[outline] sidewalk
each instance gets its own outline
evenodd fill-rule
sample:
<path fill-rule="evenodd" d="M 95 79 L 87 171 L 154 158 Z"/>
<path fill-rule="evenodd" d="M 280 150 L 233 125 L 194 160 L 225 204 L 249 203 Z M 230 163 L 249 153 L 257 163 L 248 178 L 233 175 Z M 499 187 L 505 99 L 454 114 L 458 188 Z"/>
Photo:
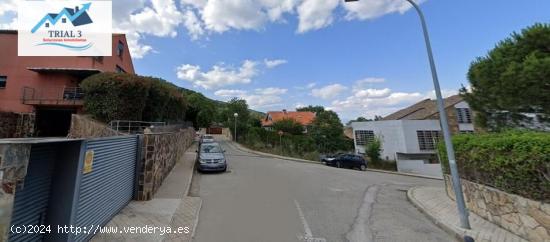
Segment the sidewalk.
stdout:
<path fill-rule="evenodd" d="M 202 201 L 199 197 L 191 197 L 187 196 L 190 185 L 193 172 L 196 145 L 192 145 L 165 180 L 152 200 L 148 201 L 132 201 L 104 227 L 118 227 L 118 233 L 108 234 L 98 234 L 91 240 L 95 242 L 115 241 L 191 241 L 198 218 L 198 215 Z M 163 228 L 170 227 L 172 231 L 176 231 L 180 228 L 188 227 L 188 233 L 172 234 L 164 234 L 157 230 L 157 233 L 119 233 L 125 228 L 145 228 L 145 226 L 150 227 L 154 226 Z"/>
<path fill-rule="evenodd" d="M 296 158 L 277 155 L 253 150 L 246 147 L 238 143 L 231 141 L 230 141 L 226 144 L 233 146 L 233 147 L 242 151 L 252 153 L 257 155 L 275 158 L 292 161 L 300 162 L 305 163 L 318 164 L 323 165 L 323 163 L 318 161 L 314 161 Z M 439 177 L 428 176 L 410 173 L 399 172 L 393 171 L 389 171 L 377 169 L 367 169 L 367 171 L 385 173 L 390 174 L 407 176 L 439 180 L 443 180 L 443 178 Z"/>
<path fill-rule="evenodd" d="M 471 212 L 469 214 L 469 218 L 472 229 L 466 230 L 459 227 L 459 218 L 456 205 L 447 195 L 443 187 L 415 187 L 408 190 L 407 195 L 408 199 L 420 210 L 425 214 L 436 224 L 449 233 L 455 236 L 461 241 L 465 234 L 475 239 L 476 242 L 490 242 L 494 241 L 505 242 L 527 242 L 518 236 L 490 222 Z"/>

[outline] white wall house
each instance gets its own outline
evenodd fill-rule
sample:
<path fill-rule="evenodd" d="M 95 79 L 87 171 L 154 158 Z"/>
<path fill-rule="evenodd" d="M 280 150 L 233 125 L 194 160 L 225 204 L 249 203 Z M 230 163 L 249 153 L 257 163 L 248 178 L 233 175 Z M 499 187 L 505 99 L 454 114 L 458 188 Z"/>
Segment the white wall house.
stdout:
<path fill-rule="evenodd" d="M 353 122 L 352 124 L 355 148 L 355 153 L 364 154 L 366 146 L 374 137 L 378 137 L 381 141 L 382 145 L 382 158 L 388 160 L 395 160 L 399 172 L 413 173 L 437 177 L 442 177 L 442 173 L 440 161 L 436 153 L 436 144 L 439 140 L 441 136 L 441 127 L 439 122 L 437 106 L 434 100 L 427 99 L 408 107 L 387 116 L 381 121 L 359 122 Z M 474 133 L 473 116 L 469 106 L 460 96 L 456 95 L 445 99 L 444 105 L 449 117 L 457 120 L 450 120 L 455 126 L 455 130 L 461 133 Z"/>
<path fill-rule="evenodd" d="M 388 160 L 396 160 L 399 172 L 415 173 L 429 176 L 442 177 L 441 166 L 435 152 L 435 143 L 438 141 L 441 128 L 438 120 L 389 120 L 385 121 L 359 122 L 351 123 L 355 137 L 354 142 L 356 153 L 364 154 L 366 145 L 375 137 L 380 138 L 382 145 L 382 158 Z"/>

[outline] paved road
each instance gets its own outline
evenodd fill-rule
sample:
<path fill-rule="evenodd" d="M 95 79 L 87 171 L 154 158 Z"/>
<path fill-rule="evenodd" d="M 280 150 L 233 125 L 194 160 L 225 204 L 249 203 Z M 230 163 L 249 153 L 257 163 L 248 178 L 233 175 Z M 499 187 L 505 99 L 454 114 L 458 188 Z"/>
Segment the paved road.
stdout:
<path fill-rule="evenodd" d="M 196 176 L 190 192 L 199 194 L 203 200 L 198 226 L 194 242 L 280 242 L 307 241 L 316 242 L 349 241 L 356 242 L 379 241 L 453 241 L 453 238 L 437 227 L 407 201 L 405 190 L 414 185 L 443 186 L 441 181 L 388 174 L 331 168 L 325 166 L 263 157 L 238 150 L 228 143 L 222 143 L 226 151 L 230 171 L 219 174 L 204 174 Z"/>

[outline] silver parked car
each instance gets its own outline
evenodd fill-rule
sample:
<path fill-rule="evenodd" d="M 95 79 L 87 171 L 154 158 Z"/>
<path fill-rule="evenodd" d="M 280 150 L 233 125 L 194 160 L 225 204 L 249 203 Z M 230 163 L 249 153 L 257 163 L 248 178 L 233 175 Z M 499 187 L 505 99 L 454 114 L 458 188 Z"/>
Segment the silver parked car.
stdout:
<path fill-rule="evenodd" d="M 210 143 L 215 142 L 214 137 L 211 135 L 203 135 L 200 140 L 200 144 L 205 143 Z"/>
<path fill-rule="evenodd" d="M 199 150 L 197 152 L 197 168 L 199 172 L 210 171 L 220 171 L 225 172 L 227 169 L 227 162 L 224 154 L 225 152 L 219 143 L 211 142 L 213 143 L 207 143 L 203 142 L 200 146 Z"/>

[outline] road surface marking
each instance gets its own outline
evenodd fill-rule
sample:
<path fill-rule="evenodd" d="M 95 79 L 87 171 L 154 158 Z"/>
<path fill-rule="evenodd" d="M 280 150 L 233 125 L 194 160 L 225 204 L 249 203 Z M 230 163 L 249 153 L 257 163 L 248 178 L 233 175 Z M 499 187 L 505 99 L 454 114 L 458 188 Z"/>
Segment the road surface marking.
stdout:
<path fill-rule="evenodd" d="M 303 236 L 298 236 L 300 240 L 304 241 L 305 242 L 326 242 L 326 239 L 322 238 L 314 238 L 311 230 L 309 226 L 301 208 L 297 200 L 294 200 L 295 205 L 298 211 L 299 216 L 302 223 L 304 227 L 304 231 L 305 231 Z"/>
<path fill-rule="evenodd" d="M 363 202 L 360 208 L 357 216 L 352 226 L 350 231 L 346 235 L 346 239 L 351 242 L 364 242 L 373 241 L 373 237 L 372 233 L 368 227 L 369 220 L 372 213 L 372 207 L 375 201 L 379 188 L 379 186 L 375 185 L 367 188 L 364 197 Z"/>

